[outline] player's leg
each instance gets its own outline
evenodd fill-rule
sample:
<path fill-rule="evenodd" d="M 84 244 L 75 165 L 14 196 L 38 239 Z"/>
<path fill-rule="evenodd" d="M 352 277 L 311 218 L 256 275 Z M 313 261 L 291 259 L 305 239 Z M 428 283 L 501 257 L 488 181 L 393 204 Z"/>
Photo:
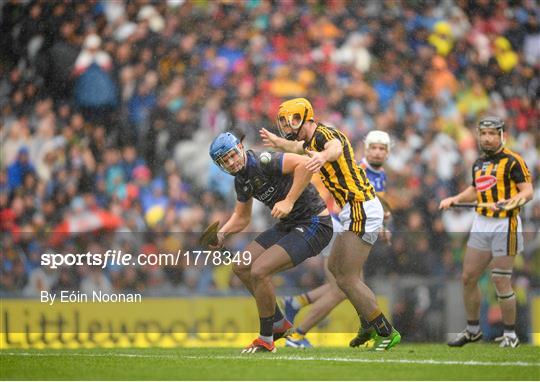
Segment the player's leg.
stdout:
<path fill-rule="evenodd" d="M 312 328 L 328 315 L 331 311 L 334 308 L 341 302 L 346 299 L 346 295 L 341 290 L 338 286 L 335 279 L 331 273 L 329 271 L 327 277 L 328 282 L 323 285 L 325 289 L 319 288 L 322 292 L 319 298 L 315 300 L 309 312 L 304 319 L 298 326 L 298 329 L 305 333 L 309 332 Z M 325 259 L 325 269 L 327 269 L 327 259 Z"/>
<path fill-rule="evenodd" d="M 491 263 L 491 278 L 496 290 L 497 295 L 502 314 L 502 319 L 504 327 L 504 332 L 502 336 L 497 339 L 501 342 L 501 347 L 517 347 L 519 343 L 515 330 L 516 314 L 516 303 L 515 294 L 512 287 L 511 280 L 514 260 L 514 256 L 503 256 L 499 257 L 494 257 Z"/>
<path fill-rule="evenodd" d="M 515 294 L 512 287 L 511 278 L 513 270 L 515 256 L 523 250 L 523 241 L 520 218 L 518 216 L 505 219 L 499 219 L 496 222 L 495 232 L 492 243 L 493 259 L 490 264 L 492 281 L 495 287 L 501 309 L 504 328 L 503 336 L 498 338 L 501 347 L 517 347 L 519 344 L 519 340 L 515 332 L 516 312 L 516 303 Z"/>
<path fill-rule="evenodd" d="M 464 257 L 462 275 L 463 297 L 466 312 L 467 326 L 465 330 L 457 335 L 458 336 L 447 344 L 450 346 L 462 346 L 470 342 L 479 341 L 482 337 L 479 324 L 480 312 L 481 294 L 478 282 L 484 271 L 491 260 L 491 252 L 475 248 L 468 246 Z"/>
<path fill-rule="evenodd" d="M 378 311 L 378 305 L 376 301 L 374 293 L 361 281 L 361 277 L 363 266 L 368 256 L 371 246 L 359 239 L 355 233 L 348 231 L 344 231 L 336 240 L 329 259 L 328 266 L 336 280 L 337 284 L 351 302 L 356 309 L 359 315 L 364 314 L 371 315 Z"/>
<path fill-rule="evenodd" d="M 357 334 L 349 343 L 349 347 L 358 347 L 367 343 L 374 338 L 376 334 L 377 334 L 375 330 L 364 316 L 360 316 L 360 320 L 361 324 Z M 361 281 L 365 283 L 362 271 Z"/>
<path fill-rule="evenodd" d="M 303 261 L 307 258 L 317 255 L 327 248 L 332 239 L 333 233 L 333 225 L 330 216 L 318 216 L 312 218 L 311 224 L 300 227 L 295 227 L 291 232 L 291 239 L 284 238 L 280 243 L 292 257 L 295 265 Z M 319 297 L 308 314 L 307 331 L 324 317 L 337 303 L 329 301 L 325 302 L 321 301 L 332 289 L 331 285 L 317 288 L 317 293 L 324 293 L 323 297 Z M 304 337 L 302 326 L 287 338 L 287 345 L 295 347 L 311 347 L 311 344 Z M 334 290 L 337 290 L 337 294 L 341 293 L 334 284 Z M 326 262 L 325 258 L 325 269 L 327 272 Z M 326 299 L 331 296 L 329 294 Z M 315 312 L 315 317 L 312 316 Z"/>
<path fill-rule="evenodd" d="M 251 269 L 252 265 L 266 250 L 277 242 L 288 233 L 281 230 L 276 225 L 262 233 L 246 247 L 245 251 L 248 251 L 251 255 L 251 263 L 247 264 L 242 263 L 238 264 L 233 262 L 233 271 L 240 279 L 252 295 L 254 295 L 251 277 Z M 288 322 L 284 322 L 284 316 L 276 301 L 275 300 L 274 306 L 273 329 L 274 333 L 281 333 L 284 326 L 292 327 L 292 324 L 288 324 Z"/>
<path fill-rule="evenodd" d="M 283 308 L 285 315 L 289 321 L 293 322 L 300 309 L 309 305 L 315 302 L 320 298 L 331 290 L 332 287 L 328 282 L 306 293 L 294 296 L 287 296 L 278 300 Z M 332 238 L 330 242 L 321 252 L 325 259 L 324 268 L 328 279 L 328 275 L 333 278 L 327 268 L 327 260 L 336 237 L 338 233 L 343 231 L 341 224 L 337 218 L 331 217 L 333 232 Z"/>
<path fill-rule="evenodd" d="M 263 351 L 275 352 L 274 339 L 274 329 L 276 306 L 276 300 L 274 288 L 271 277 L 276 273 L 293 267 L 293 263 L 290 257 L 284 249 L 278 245 L 274 245 L 264 251 L 262 255 L 252 262 L 250 274 L 250 283 L 257 306 L 260 322 L 260 330 L 259 337 L 249 346 L 242 353 L 251 353 Z M 290 323 L 288 327 L 293 327 Z"/>
<path fill-rule="evenodd" d="M 382 226 L 384 213 L 380 200 L 377 198 L 363 203 L 353 202 L 345 204 L 340 213 L 340 221 L 347 230 L 343 232 L 336 239 L 329 260 L 328 266 L 341 290 L 346 294 L 360 317 L 364 317 L 369 326 L 374 328 L 377 333 L 374 344 L 373 350 L 387 350 L 399 343 L 401 339 L 400 335 L 392 326 L 380 309 L 373 292 L 363 281 L 363 266 L 369 255 L 372 246 L 375 242 Z"/>
<path fill-rule="evenodd" d="M 290 257 L 284 249 L 278 245 L 273 245 L 254 261 L 251 267 L 251 285 L 253 289 L 253 293 L 259 314 L 260 325 L 259 342 L 262 341 L 272 350 L 274 349 L 274 329 L 276 305 L 276 297 L 272 280 L 272 275 L 276 273 L 293 267 L 293 263 Z M 293 327 L 289 322 L 288 327 Z"/>
<path fill-rule="evenodd" d="M 380 309 L 377 302 L 374 294 L 361 279 L 362 268 L 368 256 L 371 246 L 359 239 L 355 233 L 349 231 L 342 233 L 342 236 L 337 239 L 329 260 L 329 268 L 335 277 L 338 285 L 342 291 L 346 294 L 358 313 L 359 317 L 366 317 L 370 325 L 374 328 L 377 333 L 373 350 L 387 350 L 399 343 L 401 338 L 398 332 L 392 326 Z"/>
<path fill-rule="evenodd" d="M 251 263 L 247 264 L 242 263 L 233 263 L 233 272 L 242 282 L 246 287 L 253 296 L 253 288 L 251 284 L 251 277 L 250 275 L 251 271 L 251 267 L 254 261 L 261 256 L 261 254 L 266 250 L 263 246 L 256 241 L 252 241 L 245 249 L 245 251 L 251 253 Z"/>
<path fill-rule="evenodd" d="M 324 294 L 311 305 L 311 308 L 301 323 L 296 327 L 295 331 L 291 336 L 287 337 L 287 346 L 296 347 L 311 347 L 311 345 L 305 336 L 310 330 L 320 322 L 341 302 L 346 299 L 345 295 L 337 285 L 332 275 L 328 271 L 328 282 L 326 286 Z M 327 269 L 326 264 L 324 269 Z"/>
<path fill-rule="evenodd" d="M 296 316 L 301 309 L 315 302 L 328 291 L 330 287 L 328 283 L 322 285 L 305 293 L 297 295 L 278 298 L 278 302 L 283 309 L 286 317 L 289 321 L 293 322 Z"/>

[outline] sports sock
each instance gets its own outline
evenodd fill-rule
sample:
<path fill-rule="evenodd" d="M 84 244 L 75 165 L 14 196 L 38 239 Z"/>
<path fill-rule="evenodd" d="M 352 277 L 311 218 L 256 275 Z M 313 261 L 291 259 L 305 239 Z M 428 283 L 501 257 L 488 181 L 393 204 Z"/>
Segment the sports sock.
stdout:
<path fill-rule="evenodd" d="M 302 336 L 303 336 L 307 333 L 304 331 L 299 327 L 297 327 L 295 331 L 297 333 Z"/>
<path fill-rule="evenodd" d="M 476 334 L 479 332 L 480 328 L 479 324 L 479 320 L 468 320 L 467 323 L 466 329 L 469 333 Z"/>
<path fill-rule="evenodd" d="M 504 328 L 504 335 L 513 339 L 517 338 L 517 336 L 515 332 L 515 325 L 506 325 L 505 323 Z"/>
<path fill-rule="evenodd" d="M 302 294 L 294 296 L 292 299 L 292 305 L 294 309 L 298 309 L 298 310 L 310 304 L 312 302 L 311 301 L 307 293 Z"/>
<path fill-rule="evenodd" d="M 273 333 L 273 325 L 274 319 L 273 315 L 268 317 L 260 317 L 260 336 L 268 337 L 268 336 L 272 337 Z"/>
<path fill-rule="evenodd" d="M 361 326 L 362 328 L 367 329 L 371 327 L 370 323 L 362 316 L 360 316 Z"/>
<path fill-rule="evenodd" d="M 379 336 L 385 337 L 389 336 L 392 332 L 393 327 L 390 323 L 386 318 L 383 313 L 379 311 L 378 313 L 379 313 L 373 320 L 369 321 L 370 325 L 374 327 L 376 331 Z"/>

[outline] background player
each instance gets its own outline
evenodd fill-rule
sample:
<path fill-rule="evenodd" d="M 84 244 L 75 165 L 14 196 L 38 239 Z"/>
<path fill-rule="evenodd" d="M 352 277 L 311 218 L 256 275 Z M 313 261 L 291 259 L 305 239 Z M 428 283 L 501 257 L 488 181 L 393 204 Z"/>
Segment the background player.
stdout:
<path fill-rule="evenodd" d="M 278 128 L 282 137 L 276 135 L 263 128 L 260 133 L 265 145 L 282 151 L 308 154 L 310 158 L 306 168 L 314 173 L 319 172 L 324 185 L 332 194 L 341 209 L 339 220 L 345 230 L 336 237 L 328 263 L 328 268 L 335 278 L 338 286 L 347 296 L 355 308 L 359 316 L 366 318 L 367 323 L 374 327 L 377 333 L 373 350 L 387 350 L 400 342 L 401 336 L 392 326 L 381 311 L 374 294 L 361 279 L 364 264 L 383 224 L 383 208 L 363 169 L 359 167 L 355 161 L 353 149 L 347 137 L 339 131 L 315 122 L 313 108 L 306 98 L 296 98 L 282 103 L 279 108 L 277 119 Z"/>
<path fill-rule="evenodd" d="M 250 264 L 234 264 L 232 269 L 255 298 L 260 319 L 260 335 L 242 352 L 249 353 L 275 351 L 274 338 L 283 336 L 292 326 L 282 315 L 277 306 L 271 277 L 274 273 L 294 267 L 307 258 L 317 255 L 330 241 L 332 234 L 332 222 L 325 205 L 314 187 L 310 184 L 311 174 L 306 168 L 307 158 L 294 154 L 272 153 L 264 153 L 262 159 L 251 150 L 245 151 L 241 142 L 232 133 L 222 133 L 211 143 L 210 154 L 213 161 L 224 171 L 235 176 L 235 187 L 237 195 L 237 201 L 234 212 L 227 222 L 219 230 L 217 247 L 221 247 L 226 236 L 243 230 L 250 224 L 253 198 L 258 199 L 271 209 L 273 217 L 280 219 L 278 223 L 270 229 L 262 233 L 246 247 L 246 251 L 251 252 L 252 260 Z"/>
<path fill-rule="evenodd" d="M 334 278 L 327 269 L 327 264 L 325 258 L 325 271 L 328 282 L 321 286 L 301 295 L 284 297 L 279 302 L 284 308 L 284 312 L 287 319 L 292 323 L 301 308 L 311 305 L 311 309 L 301 323 L 297 325 L 293 334 L 287 337 L 286 345 L 292 347 L 312 347 L 305 335 L 322 320 L 342 301 L 347 297 L 338 287 Z M 386 176 L 383 166 L 388 157 L 390 149 L 390 138 L 387 132 L 374 130 L 367 134 L 365 141 L 365 155 L 359 163 L 364 170 L 370 182 L 374 187 L 379 197 L 383 197 L 386 186 Z M 349 344 L 354 347 L 361 345 L 370 340 L 375 332 L 369 325 L 366 320 L 362 318 L 362 325 L 358 335 Z M 339 222 L 334 221 L 334 232 L 340 232 L 336 229 L 340 226 Z M 329 248 L 322 253 L 328 254 Z"/>
<path fill-rule="evenodd" d="M 532 199 L 533 190 L 530 172 L 522 158 L 517 154 L 504 147 L 504 134 L 505 124 L 499 117 L 486 117 L 479 121 L 477 128 L 477 137 L 482 155 L 473 165 L 473 184 L 459 194 L 442 200 L 439 209 L 449 209 L 454 203 L 474 201 L 492 203 L 491 208 L 477 208 L 464 259 L 462 276 L 463 294 L 467 318 L 467 328 L 447 344 L 451 346 L 460 346 L 480 340 L 483 336 L 479 325 L 481 296 L 478 281 L 488 265 L 491 269 L 491 278 L 496 290 L 502 313 L 504 333 L 500 339 L 502 347 L 518 347 L 519 340 L 515 333 L 516 303 L 511 281 L 515 255 L 523 249 L 523 242 L 521 222 L 519 215 L 519 207 L 508 211 L 499 208 L 503 204 L 515 200 L 528 201 Z"/>

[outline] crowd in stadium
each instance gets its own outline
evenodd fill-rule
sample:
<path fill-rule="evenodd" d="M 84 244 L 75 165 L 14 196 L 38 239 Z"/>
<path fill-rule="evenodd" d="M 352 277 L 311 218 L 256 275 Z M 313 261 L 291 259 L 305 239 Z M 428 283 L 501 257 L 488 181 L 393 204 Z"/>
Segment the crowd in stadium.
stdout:
<path fill-rule="evenodd" d="M 516 267 L 531 285 L 540 285 L 540 204 L 539 200 L 540 142 L 540 9 L 535 1 L 365 1 L 360 5 L 345 0 L 307 1 L 130 1 L 60 2 L 7 0 L 1 8 L 0 61 L 0 228 L 2 235 L 1 291 L 35 295 L 40 289 L 119 290 L 158 293 L 165 290 L 190 293 L 243 291 L 240 283 L 228 269 L 209 266 L 159 267 L 64 268 L 53 270 L 40 266 L 40 255 L 48 251 L 73 253 L 85 248 L 99 254 L 112 245 L 132 253 L 189 249 L 197 233 L 215 219 L 225 220 L 234 201 L 231 177 L 220 172 L 207 155 L 210 140 L 225 129 L 245 136 L 247 148 L 260 148 L 259 127 L 274 128 L 277 106 L 286 97 L 306 97 L 312 102 L 317 120 L 336 127 L 348 134 L 360 160 L 365 135 L 374 128 L 389 132 L 394 142 L 386 168 L 389 180 L 387 198 L 393 209 L 391 245 L 379 244 L 370 257 L 367 275 L 388 274 L 459 277 L 460 261 L 471 219 L 471 211 L 451 211 L 442 215 L 437 209 L 440 200 L 463 189 L 471 179 L 470 168 L 477 155 L 474 125 L 479 117 L 488 113 L 503 118 L 508 126 L 508 146 L 522 155 L 536 180 L 536 199 L 524 208 L 525 252 Z M 282 277 L 280 286 L 312 288 L 324 280 L 322 259 L 316 258 Z M 268 214 L 258 207 L 251 231 L 260 231 L 271 222 Z M 247 240 L 239 238 L 231 246 L 239 250 Z M 89 236 L 76 233 L 101 231 Z"/>

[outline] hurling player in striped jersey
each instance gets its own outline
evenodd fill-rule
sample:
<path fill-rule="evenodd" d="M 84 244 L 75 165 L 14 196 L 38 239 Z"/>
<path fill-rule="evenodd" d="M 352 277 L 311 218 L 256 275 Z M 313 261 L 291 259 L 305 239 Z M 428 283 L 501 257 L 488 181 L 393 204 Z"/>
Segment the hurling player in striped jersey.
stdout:
<path fill-rule="evenodd" d="M 476 207 L 476 212 L 463 261 L 462 281 L 464 302 L 467 321 L 466 328 L 447 344 L 452 347 L 459 347 L 482 340 L 483 333 L 480 328 L 480 316 L 481 294 L 478 283 L 485 270 L 489 268 L 501 310 L 501 314 L 504 327 L 503 335 L 495 340 L 500 342 L 500 347 L 516 348 L 520 342 L 515 331 L 516 315 L 516 298 L 512 285 L 512 276 L 515 258 L 523 249 L 522 223 L 519 214 L 521 206 L 533 198 L 532 176 L 526 164 L 521 156 L 505 147 L 505 122 L 498 117 L 486 116 L 479 121 L 476 127 L 478 144 L 482 155 L 474 162 L 472 170 L 472 183 L 463 192 L 440 201 L 439 209 L 445 210 L 457 203 L 468 202 L 487 203 L 489 207 Z"/>
<path fill-rule="evenodd" d="M 325 271 L 328 280 L 325 284 L 306 293 L 299 295 L 286 297 L 278 299 L 278 303 L 284 308 L 285 315 L 290 322 L 294 322 L 295 317 L 302 308 L 311 305 L 311 309 L 302 321 L 296 327 L 294 333 L 286 338 L 286 346 L 302 348 L 313 347 L 306 337 L 307 333 L 321 321 L 341 302 L 347 297 L 337 286 L 334 278 L 328 270 L 325 262 Z M 359 164 L 364 170 L 370 182 L 373 186 L 379 198 L 383 196 L 386 189 L 386 176 L 383 166 L 388 158 L 390 147 L 390 137 L 385 131 L 373 130 L 365 137 L 365 155 Z M 366 343 L 373 338 L 375 331 L 365 319 L 361 318 L 362 324 L 357 336 L 350 343 L 350 347 L 357 347 Z M 383 227 L 382 237 L 389 242 L 390 232 Z M 334 218 L 334 231 L 339 232 L 340 223 Z M 330 244 L 323 253 L 326 258 L 329 253 Z M 385 211 L 385 220 L 390 216 L 389 212 Z"/>

